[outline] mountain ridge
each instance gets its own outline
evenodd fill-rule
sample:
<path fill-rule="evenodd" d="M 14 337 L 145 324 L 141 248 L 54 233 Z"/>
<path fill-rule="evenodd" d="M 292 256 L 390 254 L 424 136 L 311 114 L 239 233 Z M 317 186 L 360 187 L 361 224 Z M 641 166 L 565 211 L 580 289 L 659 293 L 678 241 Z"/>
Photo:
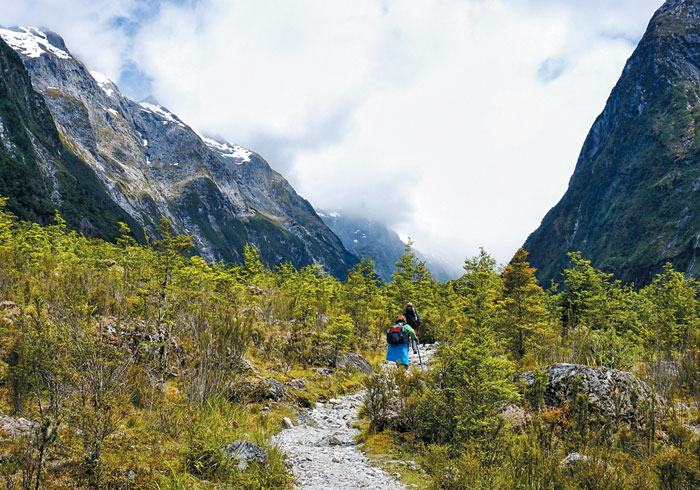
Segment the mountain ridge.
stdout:
<path fill-rule="evenodd" d="M 358 257 L 370 257 L 374 263 L 377 274 L 386 282 L 390 282 L 397 263 L 405 252 L 406 243 L 401 239 L 397 233 L 389 228 L 382 222 L 355 216 L 336 210 L 331 211 L 318 208 L 317 213 L 341 240 L 346 248 Z M 434 258 L 413 249 L 418 259 L 424 262 L 435 278 L 440 281 L 456 278 L 460 274 L 450 273 L 446 265 Z"/>
<path fill-rule="evenodd" d="M 125 97 L 111 80 L 97 72 L 91 72 L 68 51 L 60 35 L 35 28 L 0 28 L 0 37 L 9 41 L 20 56 L 31 77 L 32 87 L 44 97 L 64 145 L 90 167 L 98 177 L 109 197 L 150 235 L 156 236 L 159 217 L 164 216 L 171 222 L 176 232 L 192 235 L 196 251 L 208 260 L 241 261 L 244 243 L 250 243 L 258 248 L 264 263 L 273 264 L 288 260 L 298 267 L 318 263 L 335 276 L 342 277 L 357 260 L 315 213 L 312 206 L 297 194 L 283 176 L 273 170 L 261 156 L 239 146 L 202 137 L 165 107 L 145 101 L 138 104 Z"/>
<path fill-rule="evenodd" d="M 568 262 L 567 251 L 579 251 L 598 268 L 614 274 L 616 278 L 639 285 L 647 285 L 667 261 L 691 277 L 700 277 L 700 266 L 694 258 L 698 255 L 700 216 L 695 211 L 700 205 L 700 141 L 695 131 L 700 119 L 700 4 L 686 0 L 669 0 L 655 12 L 644 35 L 628 60 L 600 115 L 596 119 L 584 143 L 566 192 L 557 205 L 546 214 L 538 228 L 529 236 L 524 245 L 541 282 L 555 281 Z"/>

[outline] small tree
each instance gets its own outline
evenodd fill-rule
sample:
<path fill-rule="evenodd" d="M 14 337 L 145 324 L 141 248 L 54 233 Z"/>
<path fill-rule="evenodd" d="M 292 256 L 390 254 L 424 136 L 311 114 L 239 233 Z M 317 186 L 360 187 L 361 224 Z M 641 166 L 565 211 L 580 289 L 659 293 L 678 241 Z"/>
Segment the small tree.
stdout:
<path fill-rule="evenodd" d="M 530 267 L 526 260 L 528 253 L 520 247 L 509 264 L 505 268 L 503 274 L 504 291 L 501 303 L 502 309 L 502 326 L 510 347 L 517 359 L 521 359 L 525 354 L 527 349 L 536 348 L 538 340 L 543 336 L 546 325 L 545 320 L 544 291 L 536 284 L 535 269 Z"/>
<path fill-rule="evenodd" d="M 350 315 L 343 313 L 332 316 L 329 320 L 328 327 L 324 336 L 330 343 L 333 348 L 334 364 L 340 355 L 351 350 L 352 344 L 353 333 L 355 329 Z"/>
<path fill-rule="evenodd" d="M 453 287 L 459 298 L 459 302 L 467 321 L 467 332 L 472 333 L 479 333 L 483 335 L 489 335 L 495 325 L 498 314 L 498 299 L 502 293 L 503 283 L 497 268 L 496 261 L 482 248 L 479 255 L 465 261 L 464 268 L 465 272 L 459 279 L 453 282 Z"/>
<path fill-rule="evenodd" d="M 520 398 L 513 380 L 514 369 L 512 363 L 497 355 L 498 347 L 492 340 L 475 335 L 470 335 L 456 345 L 446 344 L 440 352 L 433 373 L 433 379 L 419 405 L 419 431 L 424 440 L 436 443 L 466 443 L 471 441 L 487 445 L 498 436 L 502 425 L 500 411 L 503 403 L 516 401 Z"/>
<path fill-rule="evenodd" d="M 419 260 L 412 248 L 413 242 L 409 241 L 405 246 L 405 251 L 400 261 L 396 263 L 396 268 L 392 276 L 392 281 L 389 287 L 390 307 L 393 309 L 389 312 L 391 317 L 398 311 L 402 311 L 407 302 L 411 301 L 424 307 L 432 302 L 432 294 L 434 287 L 434 280 L 430 272 L 423 261 Z"/>

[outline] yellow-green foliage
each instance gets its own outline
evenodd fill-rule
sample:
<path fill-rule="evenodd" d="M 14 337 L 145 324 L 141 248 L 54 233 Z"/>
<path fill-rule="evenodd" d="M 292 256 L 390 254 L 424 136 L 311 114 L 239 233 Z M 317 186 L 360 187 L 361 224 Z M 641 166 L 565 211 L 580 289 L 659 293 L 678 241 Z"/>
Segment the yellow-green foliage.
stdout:
<path fill-rule="evenodd" d="M 122 237 L 112 244 L 70 232 L 59 215 L 49 227 L 20 221 L 3 211 L 0 203 L 0 409 L 37 422 L 31 438 L 0 432 L 0 444 L 7 449 L 0 470 L 9 487 L 75 488 L 89 485 L 110 488 L 287 488 L 292 484 L 281 455 L 269 447 L 270 464 L 240 473 L 219 449 L 238 438 L 265 444 L 285 416 L 294 417 L 294 408 L 261 395 L 256 375 L 283 383 L 302 378 L 306 389 L 289 388 L 288 403 L 303 407 L 363 387 L 360 374 L 323 376 L 312 368 L 331 366 L 344 351 L 362 352 L 376 365 L 383 356 L 385 327 L 412 300 L 422 317 L 421 337 L 444 343 L 428 372 L 393 370 L 390 379 L 375 377 L 363 381 L 370 392 L 366 408 L 369 446 L 420 463 L 409 481 L 438 488 L 692 488 L 697 485 L 700 441 L 685 426 L 698 420 L 700 358 L 697 283 L 668 267 L 641 292 L 612 280 L 574 253 L 561 292 L 555 287 L 544 293 L 536 286 L 523 252 L 504 272 L 485 251 L 466 261 L 462 278 L 438 284 L 408 246 L 390 286 L 378 280 L 370 260 L 362 260 L 341 283 L 315 265 L 298 270 L 286 262 L 272 270 L 261 263 L 257 249 L 246 247 L 243 265 L 208 264 L 198 256 L 185 257 L 190 238 L 173 235 L 163 220 L 160 241 L 140 247 L 122 224 Z M 635 370 L 671 403 L 662 408 L 649 403 L 641 407 L 646 415 L 640 427 L 607 424 L 590 418 L 587 398 L 580 392 L 559 408 L 543 407 L 541 392 L 520 393 L 513 379 L 517 371 L 556 362 L 571 362 Z M 507 402 L 524 407 L 532 421 L 515 431 L 499 414 Z M 572 450 L 588 456 L 572 470 L 560 467 L 560 461 Z M 371 438 L 388 426 L 396 431 L 380 440 Z"/>

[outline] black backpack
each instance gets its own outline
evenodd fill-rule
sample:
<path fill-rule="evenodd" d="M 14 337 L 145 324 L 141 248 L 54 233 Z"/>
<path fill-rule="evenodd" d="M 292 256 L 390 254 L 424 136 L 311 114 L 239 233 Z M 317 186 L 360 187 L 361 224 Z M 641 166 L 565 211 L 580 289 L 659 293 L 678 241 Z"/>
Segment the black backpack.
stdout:
<path fill-rule="evenodd" d="M 420 323 L 420 318 L 418 314 L 415 310 L 414 308 L 407 308 L 403 315 L 407 318 L 406 319 L 407 323 L 413 328 L 417 327 Z"/>
<path fill-rule="evenodd" d="M 399 345 L 408 343 L 409 335 L 407 330 L 400 323 L 389 328 L 387 332 L 387 342 L 391 345 Z"/>

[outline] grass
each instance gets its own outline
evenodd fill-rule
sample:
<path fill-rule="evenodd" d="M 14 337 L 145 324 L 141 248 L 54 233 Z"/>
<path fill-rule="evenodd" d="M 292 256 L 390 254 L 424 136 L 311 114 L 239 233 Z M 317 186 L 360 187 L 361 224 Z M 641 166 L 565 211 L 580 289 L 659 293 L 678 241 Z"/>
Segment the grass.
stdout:
<path fill-rule="evenodd" d="M 359 424 L 362 431 L 358 437 L 359 447 L 374 464 L 393 475 L 397 473 L 401 476 L 400 481 L 405 485 L 409 485 L 413 488 L 422 489 L 428 489 L 428 476 L 421 468 L 418 459 L 420 455 L 415 452 L 415 442 L 409 442 L 405 436 L 393 431 L 388 430 L 375 434 L 371 434 L 367 431 L 368 423 L 364 421 Z M 408 461 L 414 461 L 414 465 L 409 464 Z"/>

